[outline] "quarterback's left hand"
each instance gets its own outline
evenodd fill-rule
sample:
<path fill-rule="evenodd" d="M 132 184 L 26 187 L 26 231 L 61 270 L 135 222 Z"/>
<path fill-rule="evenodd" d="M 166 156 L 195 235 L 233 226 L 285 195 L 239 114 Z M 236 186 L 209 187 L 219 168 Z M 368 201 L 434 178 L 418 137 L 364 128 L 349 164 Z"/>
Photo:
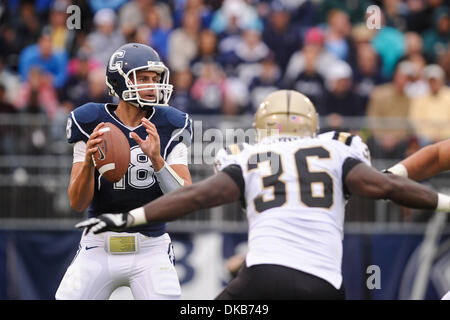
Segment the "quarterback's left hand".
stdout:
<path fill-rule="evenodd" d="M 127 226 L 128 213 L 119 213 L 115 214 L 109 213 L 105 213 L 107 214 L 102 214 L 94 218 L 90 218 L 83 221 L 75 225 L 75 227 L 80 229 L 82 228 L 86 228 L 86 235 L 91 229 L 94 234 L 96 234 L 108 231 L 115 231 L 119 232 L 125 230 Z"/>

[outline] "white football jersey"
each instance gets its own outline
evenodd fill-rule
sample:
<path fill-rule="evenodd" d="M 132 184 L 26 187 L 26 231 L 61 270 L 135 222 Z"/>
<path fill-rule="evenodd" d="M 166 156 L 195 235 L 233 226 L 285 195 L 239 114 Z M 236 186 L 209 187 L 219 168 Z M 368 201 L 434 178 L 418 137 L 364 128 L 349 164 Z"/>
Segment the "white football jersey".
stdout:
<path fill-rule="evenodd" d="M 346 194 L 343 182 L 350 159 L 356 159 L 370 165 L 370 157 L 368 148 L 361 138 L 348 133 L 331 131 L 312 138 L 301 138 L 293 136 L 280 136 L 268 137 L 254 145 L 243 144 L 230 146 L 219 151 L 216 157 L 216 169 L 221 170 L 233 163 L 241 168 L 245 186 L 244 191 L 249 226 L 248 251 L 246 258 L 246 265 L 271 264 L 281 265 L 312 274 L 326 280 L 338 289 L 342 282 L 341 269 L 343 230 Z"/>

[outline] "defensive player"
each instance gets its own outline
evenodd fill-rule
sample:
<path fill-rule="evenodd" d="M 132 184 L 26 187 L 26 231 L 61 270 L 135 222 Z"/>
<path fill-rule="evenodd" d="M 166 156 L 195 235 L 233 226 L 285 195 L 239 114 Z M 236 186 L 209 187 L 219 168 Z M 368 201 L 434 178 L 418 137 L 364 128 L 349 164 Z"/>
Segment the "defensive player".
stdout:
<path fill-rule="evenodd" d="M 79 212 L 86 210 L 90 218 L 106 212 L 111 213 L 129 211 L 180 187 L 191 183 L 191 178 L 187 165 L 187 145 L 190 141 L 191 124 L 188 115 L 168 105 L 172 90 L 169 80 L 169 70 L 162 62 L 157 52 L 147 45 L 132 43 L 121 46 L 111 55 L 106 73 L 106 83 L 110 94 L 119 97 L 119 104 L 88 103 L 74 110 L 67 119 L 67 140 L 74 145 L 74 157 L 68 190 L 71 206 Z M 166 223 L 156 222 L 128 230 L 124 233 L 107 232 L 101 235 L 83 233 L 77 254 L 67 271 L 56 293 L 56 299 L 107 299 L 118 286 L 129 286 L 135 299 L 179 299 L 181 295 L 180 285 L 174 265 L 174 258 L 170 238 L 166 231 Z M 128 139 L 131 149 L 123 151 L 131 153 L 129 168 L 122 180 L 111 184 L 95 168 L 92 157 L 102 139 L 101 129 L 105 122 L 110 122 L 119 127 Z"/>
<path fill-rule="evenodd" d="M 245 264 L 238 274 L 216 298 L 221 299 L 341 299 L 345 298 L 341 271 L 344 210 L 347 197 L 352 194 L 378 199 L 390 199 L 402 205 L 420 208 L 448 210 L 450 206 L 450 198 L 403 177 L 383 174 L 371 167 L 368 148 L 358 136 L 340 132 L 329 132 L 316 136 L 318 129 L 318 120 L 316 110 L 308 98 L 295 91 L 280 90 L 268 95 L 255 114 L 255 128 L 269 136 L 260 139 L 256 145 L 233 145 L 218 153 L 217 161 L 218 173 L 207 179 L 164 196 L 139 209 L 120 215 L 107 214 L 81 222 L 77 226 L 97 233 L 107 230 L 122 230 L 135 225 L 137 221 L 165 221 L 172 220 L 199 209 L 216 206 L 241 199 L 246 205 L 249 226 L 248 249 Z"/>

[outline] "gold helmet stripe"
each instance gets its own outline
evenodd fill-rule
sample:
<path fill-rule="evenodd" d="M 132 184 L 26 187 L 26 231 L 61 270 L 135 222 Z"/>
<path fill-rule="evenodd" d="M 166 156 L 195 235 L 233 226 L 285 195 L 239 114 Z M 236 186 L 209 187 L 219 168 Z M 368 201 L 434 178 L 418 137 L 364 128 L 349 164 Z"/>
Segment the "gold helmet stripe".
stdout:
<path fill-rule="evenodd" d="M 290 109 L 291 91 L 289 90 L 286 91 L 287 103 L 287 121 L 291 120 L 290 119 Z"/>

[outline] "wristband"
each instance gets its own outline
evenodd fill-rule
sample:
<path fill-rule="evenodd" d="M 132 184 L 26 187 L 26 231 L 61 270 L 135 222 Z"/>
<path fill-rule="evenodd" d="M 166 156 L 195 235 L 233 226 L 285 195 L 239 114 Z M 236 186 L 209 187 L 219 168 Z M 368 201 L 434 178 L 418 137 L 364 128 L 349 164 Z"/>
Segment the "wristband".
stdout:
<path fill-rule="evenodd" d="M 386 170 L 389 172 L 396 175 L 404 177 L 408 177 L 408 172 L 406 168 L 403 164 L 399 163 L 395 165 L 388 169 Z"/>
<path fill-rule="evenodd" d="M 147 218 L 146 220 L 145 212 L 143 207 L 139 207 L 139 208 L 134 209 L 129 212 L 127 218 L 127 227 L 133 227 L 139 225 L 148 223 L 147 222 Z"/>
<path fill-rule="evenodd" d="M 450 196 L 445 195 L 441 193 L 438 193 L 438 200 L 436 209 L 437 211 L 446 212 L 450 212 Z"/>

